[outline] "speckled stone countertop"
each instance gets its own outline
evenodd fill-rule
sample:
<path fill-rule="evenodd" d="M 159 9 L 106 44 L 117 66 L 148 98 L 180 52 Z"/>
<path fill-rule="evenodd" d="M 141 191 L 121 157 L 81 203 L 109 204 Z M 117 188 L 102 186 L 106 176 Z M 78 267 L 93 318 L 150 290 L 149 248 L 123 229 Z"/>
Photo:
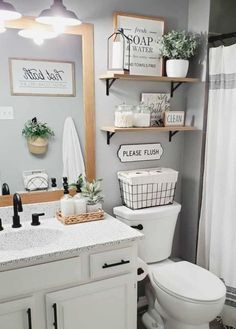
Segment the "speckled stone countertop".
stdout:
<path fill-rule="evenodd" d="M 42 220 L 40 226 L 35 227 L 31 226 L 29 221 L 22 223 L 22 228 L 14 229 L 9 225 L 5 226 L 3 231 L 0 232 L 0 271 L 4 271 L 48 262 L 63 259 L 74 257 L 79 255 L 83 252 L 99 247 L 114 246 L 127 242 L 131 242 L 143 238 L 142 234 L 122 223 L 118 220 L 106 214 L 105 220 L 95 222 L 91 222 L 74 225 L 63 225 L 56 218 Z"/>

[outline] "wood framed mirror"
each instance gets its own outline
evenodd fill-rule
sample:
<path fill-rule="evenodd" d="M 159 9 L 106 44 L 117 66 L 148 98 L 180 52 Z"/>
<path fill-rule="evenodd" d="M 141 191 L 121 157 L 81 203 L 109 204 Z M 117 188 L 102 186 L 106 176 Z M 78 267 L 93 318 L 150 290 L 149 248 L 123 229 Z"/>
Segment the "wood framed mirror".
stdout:
<path fill-rule="evenodd" d="M 64 34 L 76 36 L 80 36 L 82 39 L 82 65 L 83 99 L 83 109 L 84 135 L 84 156 L 86 172 L 86 176 L 90 181 L 95 178 L 95 111 L 94 86 L 94 46 L 93 35 L 94 31 L 93 24 L 85 23 L 78 26 L 68 27 L 64 32 Z M 58 190 L 59 191 L 29 192 L 21 193 L 23 203 L 37 203 L 54 201 L 59 199 L 62 195 L 62 191 Z M 18 20 L 6 22 L 6 28 L 20 30 L 24 29 L 39 29 L 51 31 L 52 27 L 36 22 L 34 17 L 25 16 Z M 6 196 L 0 196 L 0 207 L 12 205 L 12 195 L 8 195 Z"/>

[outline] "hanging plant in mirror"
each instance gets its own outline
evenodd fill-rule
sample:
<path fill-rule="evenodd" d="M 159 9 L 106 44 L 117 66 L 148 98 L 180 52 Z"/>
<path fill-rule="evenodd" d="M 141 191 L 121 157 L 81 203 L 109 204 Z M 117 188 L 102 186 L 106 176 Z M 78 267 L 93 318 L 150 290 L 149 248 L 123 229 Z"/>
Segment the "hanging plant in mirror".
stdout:
<path fill-rule="evenodd" d="M 38 122 L 36 117 L 26 122 L 22 131 L 22 135 L 26 137 L 28 145 L 28 148 L 31 153 L 34 154 L 38 155 L 46 153 L 48 147 L 48 143 L 49 139 L 55 135 L 53 130 L 45 123 Z"/>

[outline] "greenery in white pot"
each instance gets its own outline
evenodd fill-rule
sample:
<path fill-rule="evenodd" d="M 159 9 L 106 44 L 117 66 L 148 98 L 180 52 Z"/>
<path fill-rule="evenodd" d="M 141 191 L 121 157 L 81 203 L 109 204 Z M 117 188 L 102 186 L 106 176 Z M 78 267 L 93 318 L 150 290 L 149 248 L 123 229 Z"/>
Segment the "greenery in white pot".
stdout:
<path fill-rule="evenodd" d="M 39 122 L 38 123 L 37 118 L 33 118 L 33 119 L 26 122 L 22 131 L 22 135 L 26 137 L 28 144 L 29 151 L 34 154 L 44 154 L 47 150 L 48 142 L 49 138 L 53 137 L 55 135 L 53 130 L 45 123 Z"/>
<path fill-rule="evenodd" d="M 102 180 L 100 179 L 96 180 L 92 180 L 94 181 L 90 182 L 86 180 L 83 185 L 81 189 L 82 193 L 83 196 L 86 197 L 87 201 L 87 212 L 95 212 L 102 208 L 102 203 L 104 198 L 102 194 L 101 183 Z"/>
<path fill-rule="evenodd" d="M 195 56 L 199 45 L 199 36 L 196 34 L 190 33 L 183 31 L 172 31 L 166 34 L 165 34 L 160 38 L 159 43 L 161 46 L 160 53 L 161 51 L 161 56 L 167 59 L 166 66 L 167 76 L 172 77 L 186 77 L 188 72 L 189 64 L 189 59 Z"/>

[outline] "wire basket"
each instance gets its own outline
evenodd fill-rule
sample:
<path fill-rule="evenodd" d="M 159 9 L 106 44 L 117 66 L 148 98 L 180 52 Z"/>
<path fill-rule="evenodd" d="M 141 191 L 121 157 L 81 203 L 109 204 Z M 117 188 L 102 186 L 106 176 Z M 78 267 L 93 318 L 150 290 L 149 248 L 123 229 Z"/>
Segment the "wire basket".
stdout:
<path fill-rule="evenodd" d="M 118 172 L 118 177 L 120 189 L 121 196 L 123 205 L 124 205 L 133 210 L 172 204 L 174 201 L 175 194 L 178 175 L 178 172 L 168 168 L 152 168 L 154 169 L 138 170 L 134 171 Z"/>
<path fill-rule="evenodd" d="M 152 183 L 146 184 L 132 185 L 123 181 L 119 180 L 120 189 L 122 204 L 133 210 L 164 205 L 172 204 L 174 200 L 175 193 L 176 187 L 176 182 L 170 183 Z"/>

